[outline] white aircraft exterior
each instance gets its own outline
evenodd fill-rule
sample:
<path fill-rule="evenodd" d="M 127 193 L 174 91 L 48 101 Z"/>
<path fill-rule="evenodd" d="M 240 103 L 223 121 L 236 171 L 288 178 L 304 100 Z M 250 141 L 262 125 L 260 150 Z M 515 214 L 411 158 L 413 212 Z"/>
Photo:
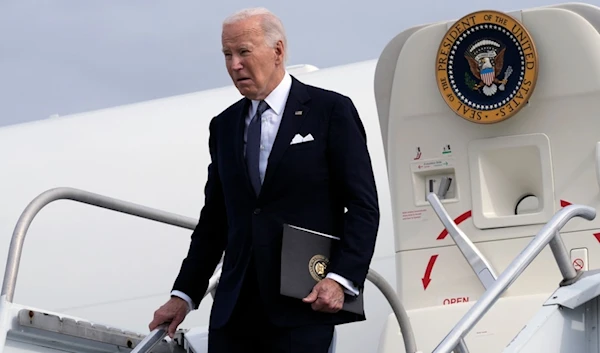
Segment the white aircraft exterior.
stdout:
<path fill-rule="evenodd" d="M 471 352 L 534 352 L 545 342 L 544 352 L 576 352 L 560 343 L 594 340 L 591 319 L 574 320 L 580 313 L 593 311 L 598 289 L 596 254 L 600 251 L 600 219 L 594 217 L 600 202 L 597 189 L 600 183 L 599 124 L 594 118 L 600 109 L 600 8 L 583 4 L 567 4 L 508 13 L 522 23 L 535 42 L 535 52 L 529 57 L 525 46 L 524 62 L 533 62 L 521 81 L 533 80 L 536 86 L 522 102 L 511 96 L 513 104 L 524 104 L 509 118 L 490 125 L 470 121 L 467 110 L 459 117 L 439 92 L 445 92 L 439 59 L 443 41 L 461 21 L 452 20 L 408 29 L 391 40 L 379 59 L 320 70 L 308 65 L 288 68 L 302 82 L 343 93 L 353 99 L 365 126 L 379 194 L 381 222 L 372 268 L 391 284 L 408 313 L 417 346 L 421 352 L 442 351 L 452 343 L 465 344 Z M 208 124 L 211 118 L 241 97 L 233 85 L 201 92 L 0 128 L 1 197 L 0 232 L 5 251 L 0 252 L 0 264 L 7 260 L 10 237 L 24 208 L 39 194 L 57 187 L 71 187 L 197 219 L 201 207 L 208 163 Z M 164 303 L 188 248 L 191 231 L 68 200 L 57 201 L 44 208 L 33 220 L 24 245 L 13 304 L 0 299 L 0 333 L 9 331 L 4 352 L 55 352 L 34 340 L 42 334 L 23 327 L 43 324 L 36 314 L 19 322 L 18 309 L 26 308 L 145 334 L 154 310 Z M 337 327 L 333 352 L 404 352 L 403 336 L 389 303 L 373 284 L 367 282 L 365 302 L 367 321 Z M 210 294 L 179 328 L 193 328 L 187 335 L 202 337 L 212 302 Z M 553 253 L 540 238 L 560 224 L 562 240 L 553 242 Z M 564 224 L 554 223 L 558 211 L 580 216 Z M 584 272 L 571 286 L 558 287 L 560 280 Z M 451 178 L 450 187 L 440 195 L 438 185 Z M 556 314 L 566 306 L 571 314 Z M 566 297 L 579 304 L 565 304 Z M 529 264 L 528 257 L 541 253 Z"/>

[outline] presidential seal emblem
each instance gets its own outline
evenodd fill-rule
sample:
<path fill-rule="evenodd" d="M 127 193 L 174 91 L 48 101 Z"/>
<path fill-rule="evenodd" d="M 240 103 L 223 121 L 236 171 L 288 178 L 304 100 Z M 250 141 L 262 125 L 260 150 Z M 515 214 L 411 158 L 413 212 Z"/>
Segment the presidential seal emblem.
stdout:
<path fill-rule="evenodd" d="M 456 114 L 465 119 L 477 123 L 496 123 L 512 117 L 527 103 L 534 90 L 538 74 L 538 59 L 534 41 L 524 26 L 512 16 L 496 11 L 478 11 L 465 16 L 454 23 L 446 33 L 438 49 L 435 66 L 438 89 L 446 103 Z"/>
<path fill-rule="evenodd" d="M 314 255 L 310 260 L 308 265 L 310 274 L 314 280 L 318 282 L 325 278 L 326 274 L 326 270 L 329 263 L 328 259 L 322 255 Z"/>

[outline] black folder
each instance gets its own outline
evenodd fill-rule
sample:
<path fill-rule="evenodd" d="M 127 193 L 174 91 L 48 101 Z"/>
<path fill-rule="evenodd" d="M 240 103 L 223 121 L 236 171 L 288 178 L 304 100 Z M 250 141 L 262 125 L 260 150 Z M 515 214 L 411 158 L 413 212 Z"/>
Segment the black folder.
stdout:
<path fill-rule="evenodd" d="M 320 280 L 326 277 L 328 272 L 327 268 L 332 247 L 335 241 L 339 241 L 339 238 L 284 223 L 281 258 L 281 277 L 280 294 L 297 299 L 305 298 Z M 346 294 L 342 310 L 348 311 L 360 315 L 364 315 L 363 293 L 361 288 L 358 296 L 351 294 Z"/>

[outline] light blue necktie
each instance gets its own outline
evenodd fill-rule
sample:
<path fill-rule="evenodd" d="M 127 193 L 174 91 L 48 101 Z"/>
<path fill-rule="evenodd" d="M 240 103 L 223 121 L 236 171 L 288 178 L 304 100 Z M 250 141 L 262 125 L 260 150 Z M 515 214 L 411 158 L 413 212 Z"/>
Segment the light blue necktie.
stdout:
<path fill-rule="evenodd" d="M 249 176 L 254 189 L 257 195 L 259 195 L 262 183 L 260 177 L 259 163 L 260 159 L 261 133 L 261 116 L 269 107 L 267 103 L 263 100 L 259 104 L 255 115 L 250 122 L 248 128 L 247 133 L 246 156 L 247 167 Z"/>

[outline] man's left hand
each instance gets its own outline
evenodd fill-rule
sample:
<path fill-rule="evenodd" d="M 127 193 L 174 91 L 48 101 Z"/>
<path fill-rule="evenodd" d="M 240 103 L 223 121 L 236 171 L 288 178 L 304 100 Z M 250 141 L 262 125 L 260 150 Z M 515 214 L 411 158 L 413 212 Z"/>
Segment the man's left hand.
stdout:
<path fill-rule="evenodd" d="M 329 278 L 325 278 L 315 285 L 313 289 L 309 295 L 303 299 L 304 303 L 311 303 L 312 310 L 330 313 L 335 313 L 341 310 L 344 302 L 344 292 L 342 286 L 337 282 Z"/>

